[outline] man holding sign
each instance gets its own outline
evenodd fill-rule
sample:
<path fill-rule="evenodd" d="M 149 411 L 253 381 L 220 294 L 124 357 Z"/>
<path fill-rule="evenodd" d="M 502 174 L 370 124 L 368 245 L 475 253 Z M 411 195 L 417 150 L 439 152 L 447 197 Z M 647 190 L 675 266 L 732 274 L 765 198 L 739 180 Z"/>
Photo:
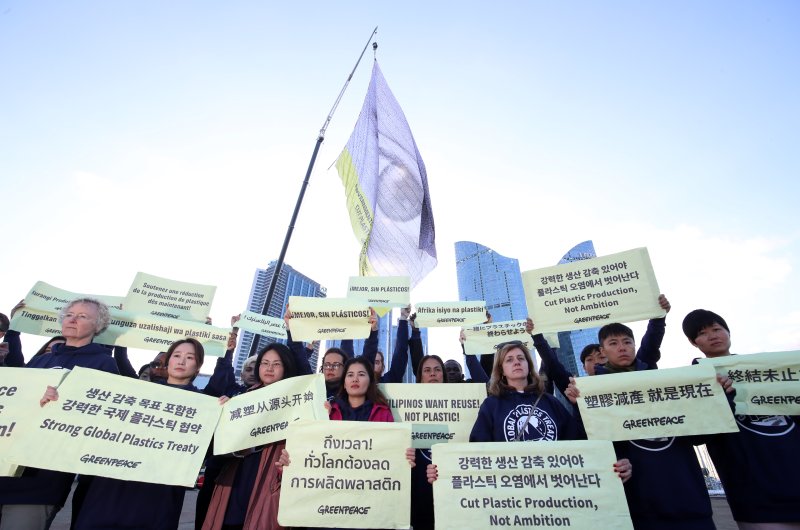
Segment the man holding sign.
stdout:
<path fill-rule="evenodd" d="M 736 421 L 739 432 L 716 435 L 707 441 L 707 448 L 721 479 L 731 511 L 740 528 L 749 529 L 800 529 L 800 460 L 797 455 L 800 444 L 799 418 L 795 416 L 748 416 L 736 415 Z M 688 313 L 683 322 L 683 330 L 692 345 L 699 349 L 707 358 L 729 357 L 731 344 L 729 326 L 722 317 L 713 312 L 701 308 Z"/>
<path fill-rule="evenodd" d="M 80 366 L 118 374 L 116 363 L 104 346 L 92 342 L 95 336 L 101 334 L 108 326 L 110 317 L 107 305 L 92 298 L 81 298 L 71 302 L 62 309 L 59 315 L 62 333 L 67 342 L 55 346 L 51 354 L 35 357 L 26 366 L 33 368 L 63 368 L 70 369 Z M 0 503 L 2 509 L 1 530 L 24 528 L 47 528 L 67 498 L 74 478 L 74 474 L 31 468 L 26 468 L 21 478 L 0 478 Z"/>
<path fill-rule="evenodd" d="M 711 506 L 700 467 L 692 445 L 704 441 L 694 438 L 668 436 L 656 438 L 614 442 L 617 457 L 629 459 L 635 471 L 630 481 L 625 484 L 626 497 L 635 529 L 685 528 L 690 529 L 715 529 Z M 607 364 L 595 366 L 597 375 L 658 369 L 637 358 L 635 340 L 632 330 L 623 324 L 613 323 L 602 327 L 598 334 L 601 351 L 608 359 Z M 566 392 L 568 398 L 573 399 L 579 395 L 573 378 Z M 672 486 L 670 492 L 664 488 L 665 483 Z M 729 387 L 730 381 L 720 381 Z M 669 427 L 665 427 L 665 434 L 669 434 Z"/>

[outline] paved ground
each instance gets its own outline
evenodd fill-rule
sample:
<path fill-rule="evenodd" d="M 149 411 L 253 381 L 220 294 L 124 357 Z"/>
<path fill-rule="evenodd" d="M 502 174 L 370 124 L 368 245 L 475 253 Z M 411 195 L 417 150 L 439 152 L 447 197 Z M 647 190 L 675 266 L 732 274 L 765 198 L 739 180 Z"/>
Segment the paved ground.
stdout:
<path fill-rule="evenodd" d="M 732 517 L 729 509 L 724 497 L 712 497 L 711 501 L 714 512 L 714 519 L 718 530 L 737 530 L 737 526 Z M 179 530 L 190 530 L 194 529 L 194 512 L 197 490 L 187 492 L 182 514 Z M 70 522 L 70 514 L 71 496 L 64 509 L 59 513 L 51 527 L 52 530 L 68 530 Z"/>

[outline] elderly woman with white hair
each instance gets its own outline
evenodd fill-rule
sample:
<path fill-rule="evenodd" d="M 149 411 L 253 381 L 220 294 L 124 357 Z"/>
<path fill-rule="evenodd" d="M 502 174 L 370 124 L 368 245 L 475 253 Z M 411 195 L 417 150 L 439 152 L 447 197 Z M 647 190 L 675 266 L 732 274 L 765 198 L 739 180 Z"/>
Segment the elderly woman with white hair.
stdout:
<path fill-rule="evenodd" d="M 77 366 L 118 374 L 117 365 L 106 347 L 94 343 L 93 339 L 108 327 L 110 319 L 108 307 L 102 302 L 91 298 L 81 298 L 72 301 L 61 310 L 59 318 L 65 343 L 54 346 L 51 354 L 35 357 L 25 366 L 31 368 L 60 368 L 71 369 Z M 67 498 L 74 478 L 74 474 L 27 467 L 20 478 L 0 478 L 0 504 L 2 508 L 1 530 L 46 529 Z M 47 395 L 55 395 L 55 388 L 48 387 L 43 401 L 48 400 Z"/>

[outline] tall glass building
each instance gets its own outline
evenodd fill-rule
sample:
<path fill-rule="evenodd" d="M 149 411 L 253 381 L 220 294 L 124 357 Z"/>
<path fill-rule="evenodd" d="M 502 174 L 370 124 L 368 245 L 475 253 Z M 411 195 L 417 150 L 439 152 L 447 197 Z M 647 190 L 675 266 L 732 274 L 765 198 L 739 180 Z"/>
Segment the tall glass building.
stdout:
<path fill-rule="evenodd" d="M 319 297 L 326 297 L 326 288 L 284 263 L 281 269 L 273 296 L 266 314 L 271 317 L 282 318 L 290 296 Z M 266 269 L 256 269 L 247 306 L 247 310 L 258 313 L 262 311 L 270 283 L 275 272 L 277 261 L 271 261 Z M 286 343 L 285 339 L 272 336 L 260 336 L 244 330 L 239 336 L 234 365 L 236 376 L 240 376 L 242 365 L 250 353 L 253 341 L 257 341 L 261 346 L 274 342 Z M 310 361 L 312 366 L 316 365 L 317 347 Z"/>
<path fill-rule="evenodd" d="M 599 328 L 595 327 L 558 333 L 560 346 L 557 351 L 559 358 L 564 366 L 572 373 L 581 376 L 587 375 L 580 360 L 580 354 L 584 347 L 597 341 Z M 588 240 L 578 244 L 568 251 L 558 263 L 559 265 L 596 257 L 596 253 L 592 241 Z"/>
<path fill-rule="evenodd" d="M 461 241 L 455 244 L 456 262 L 459 296 L 460 301 L 485 301 L 487 309 L 495 322 L 526 319 L 527 310 L 518 259 L 503 256 L 491 249 L 475 242 Z"/>

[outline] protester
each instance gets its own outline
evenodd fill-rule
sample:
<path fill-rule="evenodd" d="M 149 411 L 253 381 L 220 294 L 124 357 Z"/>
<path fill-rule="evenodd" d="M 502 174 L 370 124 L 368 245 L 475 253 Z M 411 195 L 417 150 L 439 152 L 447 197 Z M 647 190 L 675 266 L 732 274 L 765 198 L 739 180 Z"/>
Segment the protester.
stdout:
<path fill-rule="evenodd" d="M 636 471 L 625 485 L 626 498 L 635 530 L 665 530 L 673 528 L 692 530 L 714 529 L 711 506 L 704 480 L 693 446 L 704 443 L 704 439 L 699 437 L 664 437 L 652 439 L 614 442 L 617 458 L 628 458 Z M 602 327 L 598 334 L 601 351 L 607 358 L 605 365 L 596 365 L 596 375 L 657 369 L 655 362 L 647 363 L 637 356 L 634 336 L 632 330 L 623 324 L 611 323 Z M 571 400 L 579 397 L 573 378 L 565 394 Z M 724 388 L 730 388 L 730 380 L 719 379 Z M 670 489 L 665 488 L 664 484 L 670 484 Z"/>
<path fill-rule="evenodd" d="M 763 416 L 735 415 L 738 432 L 714 435 L 707 438 L 706 446 L 721 480 L 733 516 L 741 530 L 779 530 L 800 529 L 800 459 L 796 456 L 800 445 L 800 417 L 783 415 Z M 722 317 L 712 311 L 697 309 L 687 314 L 683 321 L 682 328 L 690 343 L 697 348 L 709 359 L 730 356 L 731 339 L 728 325 Z"/>
<path fill-rule="evenodd" d="M 488 391 L 489 395 L 481 405 L 476 422 L 470 435 L 470 442 L 499 442 L 548 441 L 584 439 L 585 435 L 582 426 L 552 395 L 544 393 L 542 383 L 535 371 L 533 361 L 527 347 L 521 343 L 508 343 L 500 348 L 496 354 Z M 625 459 L 620 459 L 614 465 L 614 470 L 624 483 L 631 477 L 631 464 Z M 435 464 L 429 464 L 427 468 L 428 481 L 432 483 L 439 475 Z"/>
<path fill-rule="evenodd" d="M 666 317 L 648 320 L 648 325 L 640 346 L 636 354 L 637 364 L 641 369 L 656 369 L 661 356 L 660 347 L 665 333 Z M 542 334 L 532 335 L 534 345 L 542 360 L 542 369 L 548 378 L 560 392 L 564 393 L 569 384 L 571 377 L 579 374 L 571 374 L 561 363 L 556 354 Z M 580 358 L 588 375 L 592 376 L 597 374 L 597 365 L 607 365 L 608 360 L 600 344 L 590 344 L 582 350 Z M 671 310 L 671 305 L 665 295 L 660 294 L 657 301 L 660 307 L 667 313 Z M 535 326 L 532 320 L 528 317 L 526 327 L 527 333 L 532 334 Z M 611 367 L 601 368 L 601 372 L 614 371 L 613 364 Z"/>
<path fill-rule="evenodd" d="M 285 445 L 283 440 L 235 454 L 218 476 L 209 508 L 202 526 L 203 530 L 266 529 L 280 529 L 277 520 L 278 505 L 280 496 L 280 469 L 275 465 Z M 292 353 L 288 347 L 278 343 L 268 344 L 259 354 L 256 361 L 259 381 L 250 391 L 256 390 L 287 378 L 294 377 L 297 373 Z"/>
<path fill-rule="evenodd" d="M 394 351 L 389 370 L 386 374 L 383 373 L 385 369 L 385 365 L 383 353 L 379 351 L 375 351 L 374 357 L 367 357 L 374 365 L 375 378 L 382 383 L 402 383 L 408 362 L 408 351 L 409 335 L 407 322 L 410 314 L 410 306 L 401 309 L 400 315 L 398 321 Z"/>
<path fill-rule="evenodd" d="M 118 373 L 116 364 L 104 346 L 92 342 L 94 338 L 107 328 L 110 320 L 108 308 L 103 302 L 90 298 L 81 298 L 72 301 L 61 310 L 59 318 L 65 343 L 53 345 L 52 353 L 33 358 L 26 366 L 30 368 L 62 368 L 71 369 L 77 366 L 105 371 L 111 373 Z M 46 529 L 66 500 L 74 479 L 74 474 L 26 467 L 21 478 L 0 478 L 0 502 L 2 509 L 1 530 Z M 45 395 L 53 395 L 55 388 L 49 386 Z"/>
<path fill-rule="evenodd" d="M 177 528 L 184 500 L 185 488 L 176 486 L 121 480 L 102 477 L 93 477 L 75 524 L 76 530 L 102 530 L 116 528 L 146 528 L 156 530 L 169 530 Z M 199 372 L 204 360 L 204 349 L 200 342 L 190 337 L 174 342 L 166 352 L 167 378 L 163 384 L 173 388 L 195 392 L 201 392 L 191 383 Z M 219 400 L 222 405 L 228 399 L 226 397 Z"/>

